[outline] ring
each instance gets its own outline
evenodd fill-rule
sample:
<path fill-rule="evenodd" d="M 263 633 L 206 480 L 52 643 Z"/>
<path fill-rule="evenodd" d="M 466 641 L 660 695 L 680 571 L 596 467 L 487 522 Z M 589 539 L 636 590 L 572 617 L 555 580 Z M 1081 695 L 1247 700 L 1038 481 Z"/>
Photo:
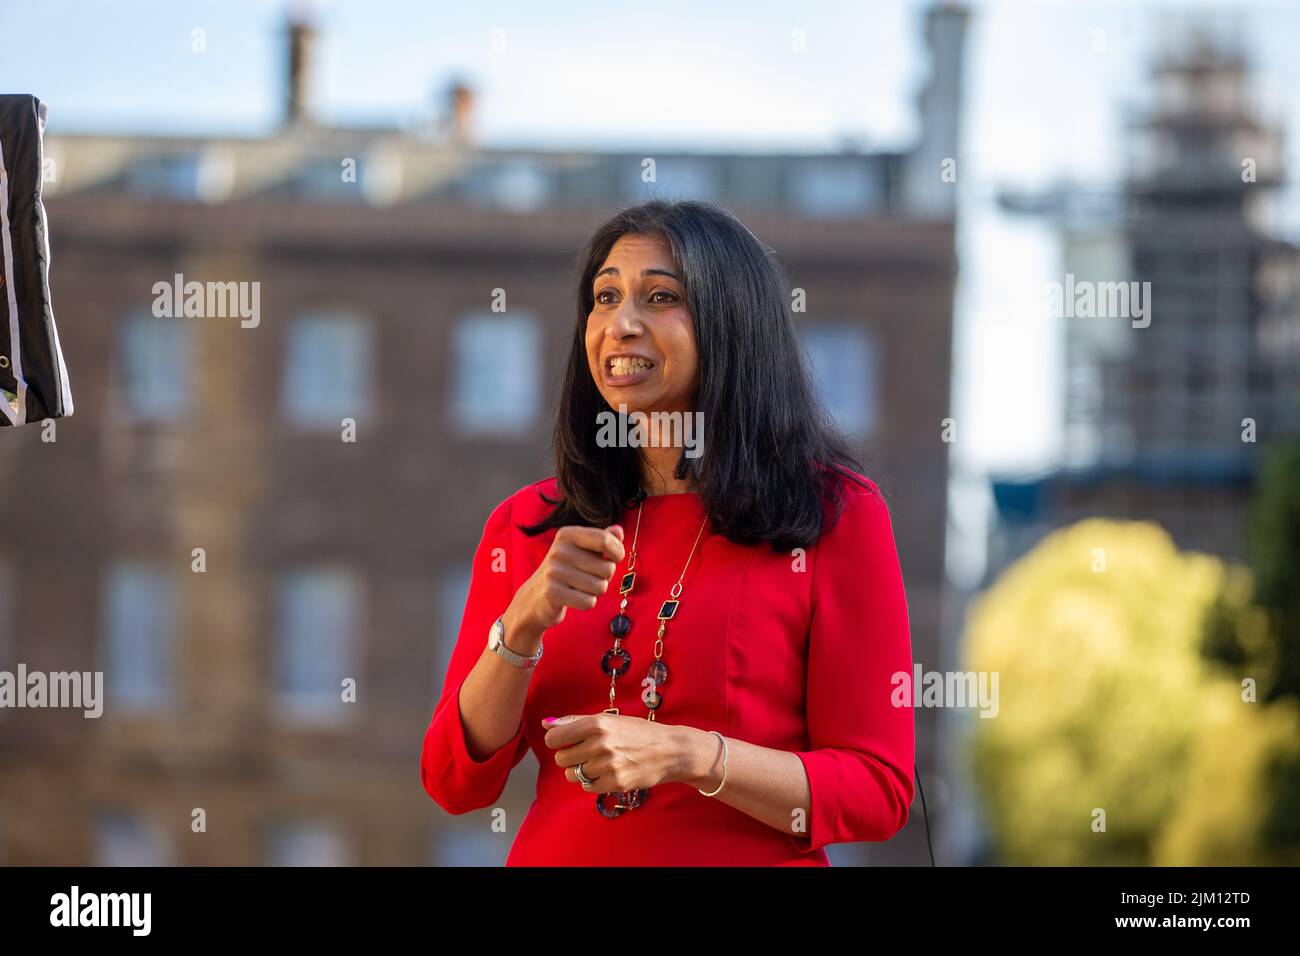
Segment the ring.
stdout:
<path fill-rule="evenodd" d="M 582 764 L 580 763 L 574 768 L 578 779 L 584 790 L 588 790 L 594 785 L 595 780 L 587 778 L 582 769 Z"/>

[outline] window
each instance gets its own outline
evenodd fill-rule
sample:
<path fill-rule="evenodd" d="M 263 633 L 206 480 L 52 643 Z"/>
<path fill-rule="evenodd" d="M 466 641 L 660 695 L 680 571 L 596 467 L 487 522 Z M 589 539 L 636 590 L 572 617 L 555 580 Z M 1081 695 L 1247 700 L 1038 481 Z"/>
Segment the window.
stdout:
<path fill-rule="evenodd" d="M 793 167 L 790 185 L 792 201 L 799 210 L 810 216 L 825 217 L 845 216 L 865 212 L 880 204 L 883 197 L 875 167 L 870 167 L 865 159 L 844 159 L 840 160 L 797 160 Z"/>
<path fill-rule="evenodd" d="M 769 206 L 782 201 L 783 187 L 783 172 L 782 161 L 778 158 L 753 156 L 733 157 L 727 165 L 728 196 L 732 202 L 749 206 Z"/>
<path fill-rule="evenodd" d="M 472 313 L 462 318 L 454 328 L 451 412 L 457 428 L 464 432 L 511 434 L 525 431 L 534 423 L 541 398 L 541 365 L 543 360 L 540 325 L 532 315 L 500 313 Z"/>
<path fill-rule="evenodd" d="M 322 568 L 291 571 L 281 581 L 278 598 L 274 671 L 277 700 L 283 716 L 293 721 L 338 724 L 350 719 L 357 704 L 343 700 L 345 678 L 356 679 L 358 634 L 361 624 L 361 585 L 354 575 L 346 570 Z"/>
<path fill-rule="evenodd" d="M 552 183 L 547 171 L 527 157 L 517 157 L 496 164 L 482 167 L 477 174 L 477 179 L 471 186 L 471 193 L 481 200 L 504 209 L 517 212 L 528 212 L 542 207 L 551 197 Z"/>
<path fill-rule="evenodd" d="M 330 157 L 316 158 L 304 161 L 293 173 L 287 184 L 297 198 L 316 202 L 340 202 L 359 201 L 363 199 L 362 184 L 366 167 L 363 159 L 352 157 Z M 354 162 L 347 163 L 348 158 Z"/>
<path fill-rule="evenodd" d="M 127 411 L 137 420 L 174 421 L 184 417 L 189 413 L 191 398 L 192 350 L 191 327 L 187 319 L 179 317 L 157 317 L 147 310 L 129 314 L 123 323 L 122 354 L 122 376 Z"/>
<path fill-rule="evenodd" d="M 533 163 L 523 160 L 506 163 L 497 171 L 493 185 L 493 197 L 497 204 L 506 209 L 518 211 L 529 211 L 541 207 L 546 201 L 550 192 L 550 183 L 545 173 Z"/>
<path fill-rule="evenodd" d="M 289 327 L 286 346 L 286 366 L 283 395 L 284 412 L 288 420 L 301 427 L 338 427 L 344 418 L 360 419 L 368 413 L 371 390 L 373 333 L 370 322 L 356 315 L 339 312 L 319 312 L 298 316 Z"/>
<path fill-rule="evenodd" d="M 135 196 L 146 199 L 166 199 L 184 201 L 219 202 L 229 197 L 235 176 L 235 164 L 232 156 L 228 150 L 219 146 L 209 148 L 150 156 L 137 160 L 127 172 L 127 188 Z"/>
<path fill-rule="evenodd" d="M 877 374 L 875 348 L 867 328 L 855 324 L 809 323 L 801 327 L 803 342 L 811 361 L 814 377 L 821 396 L 839 427 L 851 438 L 866 438 L 874 429 L 877 416 Z"/>
<path fill-rule="evenodd" d="M 168 706 L 172 700 L 177 615 L 173 581 L 170 574 L 158 568 L 139 563 L 123 562 L 112 568 L 107 581 L 106 609 L 107 655 L 105 679 L 109 706 L 127 710 L 155 710 Z"/>
<path fill-rule="evenodd" d="M 301 821 L 279 823 L 272 825 L 267 834 L 266 853 L 268 864 L 273 866 L 318 867 L 332 866 L 339 867 L 348 865 L 346 841 L 340 829 L 332 824 Z"/>
<path fill-rule="evenodd" d="M 628 198 L 634 201 L 640 201 L 654 197 L 673 199 L 687 199 L 710 200 L 716 198 L 718 191 L 718 168 L 717 161 L 707 158 L 688 156 L 664 157 L 655 163 L 655 182 L 642 182 L 640 160 L 633 176 L 627 180 L 630 190 Z"/>
<path fill-rule="evenodd" d="M 452 652 L 457 640 L 470 585 L 471 565 L 466 563 L 444 571 L 439 584 L 439 629 L 436 646 L 436 659 L 434 663 L 434 699 L 440 694 L 447 674 Z"/>
<path fill-rule="evenodd" d="M 96 826 L 96 865 L 109 867 L 162 866 L 172 865 L 172 847 L 165 831 L 156 823 L 130 811 L 108 811 L 99 814 Z"/>
<path fill-rule="evenodd" d="M 297 169 L 289 183 L 292 191 L 298 198 L 315 202 L 356 202 L 365 201 L 375 205 L 387 205 L 399 197 L 402 187 L 402 173 L 400 157 L 390 150 L 377 149 L 363 155 L 316 158 L 305 162 Z"/>

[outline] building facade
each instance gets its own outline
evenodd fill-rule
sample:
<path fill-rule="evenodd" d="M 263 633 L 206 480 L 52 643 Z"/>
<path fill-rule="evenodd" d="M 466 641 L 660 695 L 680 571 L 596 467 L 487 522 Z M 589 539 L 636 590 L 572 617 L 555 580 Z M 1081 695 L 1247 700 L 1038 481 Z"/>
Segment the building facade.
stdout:
<path fill-rule="evenodd" d="M 939 425 L 948 414 L 954 253 L 952 211 L 931 195 L 922 211 L 908 207 L 920 169 L 906 154 L 743 155 L 629 154 L 485 149 L 472 139 L 473 93 L 456 86 L 447 124 L 434 130 L 331 128 L 313 121 L 305 91 L 312 30 L 298 23 L 289 32 L 285 126 L 258 139 L 116 137 L 48 131 L 46 202 L 51 221 L 53 298 L 79 403 L 74 419 L 7 433 L 0 482 L 24 486 L 23 507 L 0 500 L 0 667 L 105 672 L 105 714 L 0 711 L 0 860 L 11 865 L 92 863 L 421 865 L 501 862 L 515 832 L 492 829 L 488 812 L 451 819 L 427 799 L 416 774 L 420 741 L 441 688 L 468 585 L 468 564 L 490 508 L 519 487 L 553 473 L 549 430 L 575 321 L 576 256 L 595 226 L 620 206 L 654 196 L 712 199 L 732 209 L 779 257 L 809 302 L 799 324 L 827 401 L 889 496 L 909 599 L 915 656 L 927 664 L 937 656 L 948 463 Z M 508 822 L 523 820 L 536 770 L 524 761 L 500 801 Z M 924 860 L 919 801 L 906 831 L 871 858 Z M 929 781 L 935 727 L 918 711 L 919 765 Z M 932 14 L 959 52 L 964 13 L 946 7 Z M 186 315 L 187 282 L 203 283 L 201 315 Z M 931 94 L 935 121 L 953 121 L 957 105 Z M 354 700 L 340 702 L 340 678 L 354 678 Z"/>
<path fill-rule="evenodd" d="M 1159 522 L 1182 547 L 1244 561 L 1246 524 L 1260 447 L 1271 439 L 1300 431 L 1300 249 L 1270 233 L 1269 206 L 1284 181 L 1282 131 L 1259 118 L 1250 106 L 1248 58 L 1241 52 L 1198 37 L 1189 39 L 1152 65 L 1149 110 L 1133 124 L 1131 167 L 1119 202 L 1085 216 L 1067 213 L 1061 218 L 1064 272 L 1077 286 L 1092 284 L 1100 301 L 1106 286 L 1141 284 L 1147 313 L 1065 317 L 1065 461 L 1041 476 L 995 476 L 993 487 L 999 522 L 990 542 L 989 580 L 1048 531 L 1091 515 Z"/>

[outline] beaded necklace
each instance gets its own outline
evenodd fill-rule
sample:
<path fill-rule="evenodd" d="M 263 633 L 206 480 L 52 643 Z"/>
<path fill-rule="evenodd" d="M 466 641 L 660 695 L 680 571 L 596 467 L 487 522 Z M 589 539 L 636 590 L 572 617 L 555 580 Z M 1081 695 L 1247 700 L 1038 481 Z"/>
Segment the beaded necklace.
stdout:
<path fill-rule="evenodd" d="M 627 553 L 625 569 L 620 581 L 619 591 L 622 596 L 618 614 L 610 621 L 610 631 L 614 638 L 613 647 L 602 655 L 601 669 L 610 678 L 609 707 L 603 713 L 620 714 L 615 702 L 616 679 L 626 673 L 631 663 L 631 656 L 620 644 L 630 631 L 632 623 L 626 611 L 636 578 L 637 543 L 645 495 L 643 490 L 634 499 L 637 506 L 637 522 L 631 547 Z M 668 679 L 668 668 L 662 659 L 667 623 L 677 614 L 685 576 L 708 520 L 706 515 L 682 571 L 659 610 L 659 624 L 653 659 L 642 682 L 641 700 L 647 707 L 647 720 L 655 721 L 655 713 L 664 700 L 660 691 Z M 617 791 L 596 795 L 596 809 L 607 818 L 614 819 L 626 810 L 639 808 L 648 799 L 649 787 L 630 791 Z"/>

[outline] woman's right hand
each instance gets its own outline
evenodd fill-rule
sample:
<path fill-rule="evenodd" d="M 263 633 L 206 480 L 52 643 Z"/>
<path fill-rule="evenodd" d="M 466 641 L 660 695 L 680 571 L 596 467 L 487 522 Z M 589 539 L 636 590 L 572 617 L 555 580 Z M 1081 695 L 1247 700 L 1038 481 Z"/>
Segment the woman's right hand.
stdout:
<path fill-rule="evenodd" d="M 530 642 L 540 640 L 543 630 L 561 623 L 570 607 L 584 611 L 594 608 L 600 595 L 606 591 L 619 563 L 624 559 L 623 530 L 620 525 L 612 525 L 604 529 L 581 526 L 564 526 L 558 529 L 548 552 L 534 573 L 518 588 L 504 617 L 507 634 L 520 633 Z"/>

